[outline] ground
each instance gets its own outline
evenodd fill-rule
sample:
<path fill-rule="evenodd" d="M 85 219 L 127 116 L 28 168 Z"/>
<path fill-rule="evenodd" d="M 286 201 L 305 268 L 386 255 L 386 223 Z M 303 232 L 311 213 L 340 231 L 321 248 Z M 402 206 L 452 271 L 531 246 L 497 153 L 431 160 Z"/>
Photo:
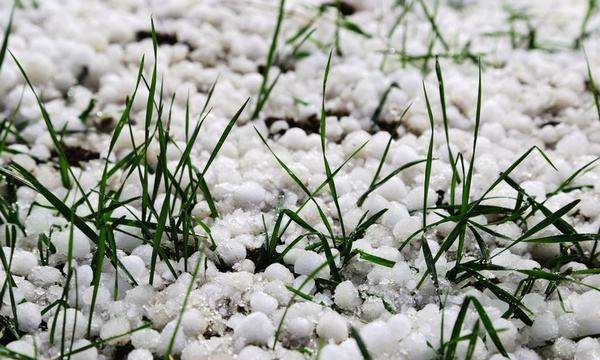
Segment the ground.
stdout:
<path fill-rule="evenodd" d="M 600 239 L 600 92 L 600 4 L 595 0 L 376 0 L 256 0 L 82 1 L 24 0 L 0 4 L 0 25 L 4 35 L 0 52 L 0 281 L 0 356 L 15 359 L 276 359 L 600 359 L 600 267 L 597 244 Z"/>

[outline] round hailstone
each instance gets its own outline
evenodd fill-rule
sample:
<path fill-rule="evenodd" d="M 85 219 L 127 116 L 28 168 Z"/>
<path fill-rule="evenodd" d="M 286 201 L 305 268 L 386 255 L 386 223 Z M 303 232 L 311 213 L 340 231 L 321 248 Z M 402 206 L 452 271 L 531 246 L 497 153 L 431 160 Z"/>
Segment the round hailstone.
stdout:
<path fill-rule="evenodd" d="M 74 342 L 72 346 L 73 351 L 83 348 L 87 348 L 84 350 L 71 355 L 70 358 L 73 360 L 96 360 L 98 357 L 98 352 L 97 348 L 93 346 L 89 347 L 91 343 L 88 339 L 81 339 Z"/>
<path fill-rule="evenodd" d="M 89 241 L 85 234 L 78 229 L 76 227 L 73 231 L 73 236 L 72 249 L 73 257 L 77 259 L 81 259 L 89 256 L 91 251 Z M 71 230 L 67 229 L 62 231 L 54 233 L 51 240 L 52 243 L 56 248 L 57 253 L 62 255 L 67 256 L 69 247 L 70 237 L 70 231 Z"/>
<path fill-rule="evenodd" d="M 37 256 L 30 252 L 19 249 L 15 249 L 13 256 L 12 254 L 11 271 L 14 274 L 24 276 L 28 275 L 37 264 Z M 10 253 L 10 248 L 4 247 L 4 253 Z"/>
<path fill-rule="evenodd" d="M 82 338 L 85 334 L 87 327 L 87 317 L 85 317 L 82 312 L 72 308 L 65 309 L 67 310 L 61 309 L 59 310 L 57 316 L 51 318 L 56 319 L 53 324 L 53 327 L 56 329 L 65 329 L 65 339 L 70 339 L 72 338 L 77 339 Z"/>
<path fill-rule="evenodd" d="M 33 172 L 37 166 L 35 160 L 28 155 L 26 154 L 16 154 L 11 157 L 11 159 L 14 163 L 18 164 L 30 172 Z"/>
<path fill-rule="evenodd" d="M 325 359 L 348 360 L 352 360 L 356 358 L 349 354 L 340 346 L 333 344 L 326 344 L 320 351 L 320 359 Z"/>
<path fill-rule="evenodd" d="M 147 278 L 149 274 L 145 264 L 143 260 L 139 256 L 133 255 L 125 256 L 120 259 L 122 263 L 128 271 L 138 283 L 144 285 L 148 283 L 148 278 Z"/>
<path fill-rule="evenodd" d="M 360 329 L 360 336 L 370 353 L 375 355 L 387 352 L 393 349 L 395 342 L 390 330 L 383 321 L 374 321 L 374 322 L 367 324 Z"/>
<path fill-rule="evenodd" d="M 250 299 L 250 305 L 253 312 L 261 312 L 268 315 L 277 309 L 278 305 L 278 301 L 273 297 L 265 293 L 261 292 L 255 292 Z"/>
<path fill-rule="evenodd" d="M 600 345 L 597 339 L 592 338 L 588 337 L 583 339 L 578 342 L 576 347 L 574 359 L 579 360 L 593 360 L 600 359 Z"/>
<path fill-rule="evenodd" d="M 112 338 L 108 343 L 114 345 L 122 345 L 126 344 L 129 340 L 130 325 L 126 318 L 120 317 L 109 320 L 105 323 L 104 323 L 100 331 L 100 337 L 105 340 Z"/>
<path fill-rule="evenodd" d="M 304 339 L 310 337 L 313 333 L 314 327 L 314 323 L 306 318 L 300 317 L 296 317 L 291 319 L 287 319 L 285 322 L 285 329 L 289 335 L 293 339 Z"/>
<path fill-rule="evenodd" d="M 266 351 L 257 346 L 249 345 L 241 350 L 237 357 L 238 360 L 271 360 L 272 358 L 270 354 Z"/>
<path fill-rule="evenodd" d="M 377 319 L 384 314 L 387 314 L 387 310 L 386 310 L 384 305 L 382 299 L 375 297 L 368 297 L 362 305 L 362 317 L 368 321 L 372 321 Z"/>
<path fill-rule="evenodd" d="M 402 285 L 409 281 L 412 277 L 412 271 L 409 266 L 407 262 L 398 261 L 393 267 L 391 271 L 391 276 L 393 281 L 398 285 Z"/>
<path fill-rule="evenodd" d="M 224 241 L 223 241 L 217 246 L 216 250 L 220 257 L 226 264 L 230 266 L 246 258 L 246 249 L 245 245 L 238 241 L 234 239 L 229 239 Z"/>
<path fill-rule="evenodd" d="M 334 296 L 334 301 L 336 305 L 345 310 L 355 310 L 361 303 L 358 291 L 351 281 L 347 280 L 337 285 L 335 289 Z"/>
<path fill-rule="evenodd" d="M 301 251 L 298 255 L 294 264 L 294 272 L 301 275 L 309 275 L 325 262 L 325 259 L 320 255 L 312 251 Z M 319 273 L 318 277 L 328 277 L 329 271 L 328 267 L 324 267 Z"/>
<path fill-rule="evenodd" d="M 131 334 L 131 342 L 134 347 L 140 349 L 140 348 L 147 349 L 154 352 L 157 348 L 160 336 L 159 332 L 153 329 L 142 329 Z"/>
<path fill-rule="evenodd" d="M 183 329 L 185 334 L 191 337 L 195 337 L 204 333 L 209 323 L 203 314 L 198 310 L 194 308 L 187 310 L 183 313 L 181 321 L 181 325 Z"/>
<path fill-rule="evenodd" d="M 262 345 L 266 345 L 275 332 L 275 328 L 268 317 L 264 314 L 259 312 L 254 312 L 244 318 L 235 330 L 235 335 L 245 339 L 246 343 Z"/>
<path fill-rule="evenodd" d="M 569 339 L 561 337 L 556 340 L 552 346 L 553 351 L 555 356 L 560 359 L 572 359 L 575 353 L 577 346 L 575 342 Z"/>
<path fill-rule="evenodd" d="M 265 277 L 270 280 L 279 280 L 284 283 L 288 284 L 292 283 L 294 279 L 293 275 L 288 268 L 283 265 L 279 263 L 273 263 L 266 268 L 264 272 Z"/>
<path fill-rule="evenodd" d="M 31 332 L 37 330 L 42 320 L 40 307 L 34 303 L 28 302 L 17 305 L 17 310 L 18 322 L 19 330 L 26 332 Z"/>
<path fill-rule="evenodd" d="M 407 359 L 422 360 L 428 360 L 434 357 L 435 353 L 429 346 L 427 338 L 419 332 L 413 332 L 406 337 L 406 338 L 402 340 L 400 344 L 400 348 L 404 349 L 407 355 Z"/>
<path fill-rule="evenodd" d="M 322 338 L 328 340 L 332 340 L 339 343 L 347 338 L 348 327 L 344 318 L 335 312 L 329 310 L 325 315 L 321 317 L 318 323 L 316 330 L 318 335 Z"/>
<path fill-rule="evenodd" d="M 159 353 L 163 354 L 166 352 L 171 341 L 172 338 L 173 340 L 171 351 L 173 354 L 180 353 L 186 345 L 186 341 L 184 333 L 180 326 L 175 333 L 176 327 L 176 320 L 173 320 L 166 325 L 161 332 L 157 350 Z M 175 334 L 174 340 L 173 338 L 174 332 Z"/>
<path fill-rule="evenodd" d="M 135 349 L 128 354 L 127 359 L 128 360 L 152 360 L 153 356 L 151 352 L 146 349 Z"/>
<path fill-rule="evenodd" d="M 387 320 L 387 324 L 396 340 L 400 340 L 406 337 L 410 333 L 411 329 L 411 321 L 407 315 L 401 314 L 397 314 L 392 316 Z"/>
<path fill-rule="evenodd" d="M 187 345 L 183 350 L 181 354 L 181 360 L 188 360 L 207 359 L 209 358 L 208 354 L 210 350 L 209 350 L 204 342 L 196 341 L 190 341 Z"/>
<path fill-rule="evenodd" d="M 9 343 L 6 347 L 6 348 L 12 351 L 31 358 L 36 358 L 36 354 L 34 344 L 31 343 L 23 340 L 19 340 Z"/>
<path fill-rule="evenodd" d="M 266 192 L 263 187 L 255 182 L 250 181 L 243 184 L 239 186 L 236 190 L 234 194 L 234 199 L 239 206 L 248 207 L 259 207 L 264 200 L 266 196 Z"/>
<path fill-rule="evenodd" d="M 547 311 L 536 315 L 534 322 L 531 328 L 531 333 L 532 339 L 535 343 L 539 344 L 543 344 L 547 342 L 550 342 L 555 339 L 559 336 L 559 327 L 557 322 L 553 313 L 549 311 Z"/>
<path fill-rule="evenodd" d="M 54 284 L 60 283 L 62 279 L 62 276 L 59 270 L 53 267 L 47 266 L 35 266 L 31 271 L 27 277 L 28 280 L 36 286 L 44 288 Z M 79 270 L 78 273 L 79 276 Z"/>

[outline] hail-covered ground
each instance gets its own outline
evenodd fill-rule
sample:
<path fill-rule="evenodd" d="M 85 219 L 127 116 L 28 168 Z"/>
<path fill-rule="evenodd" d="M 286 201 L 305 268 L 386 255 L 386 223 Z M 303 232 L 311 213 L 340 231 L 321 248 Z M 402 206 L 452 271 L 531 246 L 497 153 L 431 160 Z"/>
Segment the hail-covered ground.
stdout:
<path fill-rule="evenodd" d="M 596 0 L 485 0 L 267 1 L 263 0 L 79 1 L 23 0 L 1 4 L 0 139 L 0 280 L 0 356 L 15 359 L 262 359 L 600 359 L 600 234 L 600 171 L 594 163 L 600 153 L 600 19 Z"/>

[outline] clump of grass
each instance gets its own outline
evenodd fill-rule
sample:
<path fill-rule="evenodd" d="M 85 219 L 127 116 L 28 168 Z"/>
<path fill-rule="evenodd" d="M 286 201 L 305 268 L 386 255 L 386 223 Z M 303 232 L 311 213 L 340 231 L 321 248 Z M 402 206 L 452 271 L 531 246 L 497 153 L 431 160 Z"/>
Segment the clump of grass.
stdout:
<path fill-rule="evenodd" d="M 251 116 L 252 121 L 258 117 L 260 112 L 264 106 L 270 94 L 278 80 L 280 75 L 280 72 L 269 85 L 269 74 L 272 66 L 273 66 L 276 54 L 280 30 L 282 25 L 285 13 L 285 0 L 280 0 L 277 19 L 266 62 L 262 74 L 263 79 L 259 91 L 255 108 Z"/>
<path fill-rule="evenodd" d="M 588 75 L 589 89 L 591 93 L 594 100 L 594 102 L 599 122 L 600 120 L 600 92 L 593 77 L 592 72 L 587 54 L 584 48 L 584 53 L 586 61 L 587 71 Z"/>
<path fill-rule="evenodd" d="M 154 278 L 158 259 L 163 260 L 175 278 L 179 275 L 171 264 L 171 259 L 185 258 L 186 270 L 188 255 L 205 247 L 214 251 L 215 245 L 210 235 L 210 229 L 202 220 L 191 215 L 191 210 L 198 202 L 198 194 L 207 201 L 213 218 L 219 215 L 205 179 L 220 150 L 239 119 L 249 100 L 244 103 L 228 123 L 203 167 L 199 170 L 191 161 L 192 150 L 208 112 L 208 104 L 212 96 L 216 83 L 211 88 L 196 125 L 190 131 L 189 106 L 186 110 L 185 129 L 186 144 L 173 172 L 167 165 L 166 154 L 173 142 L 170 133 L 172 97 L 168 110 L 163 100 L 163 86 L 159 84 L 156 64 L 158 47 L 153 20 L 151 26 L 154 62 L 149 82 L 143 74 L 145 59 L 141 59 L 135 88 L 131 96 L 125 99 L 125 106 L 120 118 L 116 123 L 103 164 L 102 174 L 95 187 L 89 190 L 83 189 L 64 154 L 62 138 L 53 126 L 47 111 L 24 70 L 14 55 L 13 57 L 29 87 L 36 97 L 38 105 L 57 152 L 62 184 L 77 199 L 71 203 L 57 196 L 40 182 L 32 173 L 16 163 L 0 168 L 0 172 L 6 181 L 31 188 L 44 197 L 55 211 L 69 222 L 69 237 L 65 271 L 66 284 L 60 299 L 44 309 L 43 313 L 54 311 L 54 325 L 61 309 L 67 310 L 71 292 L 76 290 L 78 285 L 70 286 L 70 279 L 76 278 L 73 255 L 73 228 L 79 229 L 96 247 L 91 264 L 93 275 L 91 285 L 93 289 L 90 309 L 87 319 L 76 319 L 76 321 L 87 321 L 87 331 L 89 336 L 105 261 L 108 260 L 116 272 L 113 293 L 115 299 L 119 296 L 118 279 L 123 275 L 134 287 L 138 283 L 118 259 L 115 232 L 130 233 L 123 227 L 138 228 L 142 234 L 141 241 L 152 245 L 152 259 L 150 267 L 150 283 Z M 145 134 L 142 144 L 135 144 L 130 114 L 139 86 L 145 86 L 148 90 L 145 117 Z M 12 225 L 4 228 L 11 231 L 5 238 L 14 246 L 12 234 L 19 228 L 24 232 L 24 227 L 18 222 L 17 209 L 3 197 L 0 197 L 0 207 L 3 222 Z M 132 151 L 113 164 L 109 159 L 119 137 L 128 129 L 132 142 Z M 51 328 L 51 340 L 61 339 L 61 356 L 67 356 L 85 350 L 72 348 L 66 340 L 69 330 L 64 329 L 67 312 L 63 311 L 63 329 Z M 113 216 L 113 212 L 134 201 L 141 201 L 143 214 L 133 220 Z M 137 171 L 141 196 L 130 199 L 121 199 L 126 181 Z M 50 240 L 51 230 L 49 234 L 41 234 L 38 241 L 41 263 L 47 262 L 48 256 L 56 251 Z M 4 285 L 2 292 L 13 293 L 14 282 L 10 276 L 10 259 L 6 259 L 0 249 L 0 257 L 9 279 Z M 156 166 L 151 166 L 148 149 L 153 140 L 159 143 L 159 151 Z M 159 186 L 164 186 L 166 196 L 159 210 L 155 207 Z M 124 173 L 120 186 L 109 189 L 108 182 L 120 172 Z M 3 123 L 1 137 L 4 141 L 13 130 Z M 89 215 L 80 216 L 77 211 L 80 206 L 86 206 Z M 12 303 L 14 319 L 6 320 L 16 324 L 16 303 Z M 184 188 L 181 184 L 184 174 L 189 177 L 189 183 Z M 193 230 L 197 225 L 205 230 L 205 234 L 198 234 Z M 98 199 L 92 203 L 90 194 L 96 194 Z M 168 248 L 162 241 L 163 236 L 168 239 Z M 154 176 L 154 186 L 150 186 L 150 176 Z M 81 116 L 80 120 L 85 122 L 86 116 Z M 93 347 L 103 343 L 95 341 Z M 197 274 L 197 264 L 192 273 Z M 91 112 L 92 104 L 86 109 Z M 177 201 L 184 205 L 176 206 Z"/>
<path fill-rule="evenodd" d="M 580 49 L 585 39 L 589 37 L 588 26 L 589 22 L 594 14 L 598 9 L 598 0 L 588 0 L 587 5 L 586 11 L 581 21 L 579 34 L 573 43 L 573 49 Z"/>

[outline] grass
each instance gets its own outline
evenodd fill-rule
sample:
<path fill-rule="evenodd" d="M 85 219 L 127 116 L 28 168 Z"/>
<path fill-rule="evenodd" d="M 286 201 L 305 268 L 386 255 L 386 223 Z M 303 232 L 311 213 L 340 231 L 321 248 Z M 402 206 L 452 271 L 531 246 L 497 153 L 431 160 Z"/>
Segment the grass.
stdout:
<path fill-rule="evenodd" d="M 196 121 L 191 118 L 189 99 L 185 106 L 184 145 L 174 142 L 172 125 L 174 96 L 167 100 L 157 64 L 158 41 L 153 19 L 151 25 L 153 57 L 150 74 L 145 73 L 146 58 L 140 60 L 134 91 L 125 99 L 121 116 L 116 122 L 105 156 L 101 161 L 101 176 L 91 190 L 81 185 L 63 149 L 68 132 L 55 128 L 44 104 L 19 61 L 7 48 L 14 11 L 13 7 L 0 51 L 0 69 L 7 51 L 11 55 L 35 99 L 57 155 L 56 162 L 66 196 L 58 196 L 31 172 L 15 162 L 0 168 L 6 188 L 29 187 L 46 200 L 46 207 L 69 224 L 38 236 L 39 262 L 46 265 L 57 250 L 51 242 L 56 230 L 68 231 L 68 246 L 63 275 L 65 284 L 59 298 L 42 311 L 49 316 L 50 341 L 60 347 L 55 358 L 67 358 L 92 347 L 100 347 L 122 335 L 103 340 L 92 338 L 92 327 L 103 270 L 110 265 L 116 274 L 111 296 L 116 300 L 124 294 L 117 281 L 122 278 L 134 287 L 138 282 L 120 261 L 115 235 L 136 230 L 140 241 L 152 247 L 149 282 L 156 284 L 158 264 L 162 261 L 175 279 L 182 274 L 171 262 L 182 260 L 191 280 L 186 288 L 164 359 L 176 357 L 173 346 L 203 262 L 210 256 L 221 271 L 230 271 L 217 256 L 210 228 L 221 215 L 207 178 L 227 140 L 236 127 L 251 99 L 246 100 L 229 120 L 205 163 L 199 164 L 193 156 L 195 143 L 203 136 L 202 127 L 211 111 L 210 104 L 217 82 L 212 85 Z M 433 206 L 429 206 L 437 137 L 436 117 L 424 82 L 423 91 L 429 128 L 425 158 L 408 162 L 383 175 L 395 139 L 390 136 L 369 184 L 356 200 L 358 209 L 383 185 L 413 166 L 424 166 L 422 208 L 415 212 L 421 216 L 421 227 L 398 247 L 400 251 L 412 244 L 422 252 L 426 267 L 419 273 L 418 289 L 430 284 L 434 287 L 438 305 L 443 308 L 451 287 L 456 293 L 465 288 L 485 290 L 507 305 L 503 318 L 515 318 L 529 326 L 535 317 L 522 298 L 533 291 L 535 284 L 544 284 L 546 298 L 561 297 L 561 284 L 572 284 L 600 291 L 581 281 L 576 276 L 599 273 L 597 246 L 600 234 L 579 232 L 564 218 L 578 208 L 579 200 L 574 200 L 554 211 L 548 209 L 548 199 L 566 192 L 586 190 L 586 186 L 576 186 L 574 181 L 594 167 L 597 159 L 589 161 L 564 180 L 541 201 L 526 192 L 512 176 L 516 169 L 534 152 L 551 167 L 555 167 L 543 150 L 533 146 L 499 174 L 488 188 L 476 197 L 473 187 L 483 94 L 482 69 L 485 62 L 466 45 L 456 54 L 437 21 L 438 3 L 431 9 L 424 0 L 405 2 L 387 34 L 387 44 L 401 24 L 407 27 L 407 16 L 418 8 L 429 24 L 430 31 L 426 53 L 412 56 L 403 50 L 397 59 L 428 72 L 430 60 L 434 60 L 444 138 L 451 174 L 449 197 Z M 317 7 L 314 15 L 284 42 L 291 48 L 285 58 L 279 46 L 285 16 L 285 1 L 281 0 L 256 102 L 250 118 L 258 119 L 281 74 L 272 77 L 273 68 L 308 56 L 303 45 L 318 42 L 314 37 L 317 21 L 330 11 L 335 11 L 334 38 L 320 47 L 330 49 L 320 89 L 322 93 L 319 117 L 319 148 L 324 171 L 320 185 L 313 189 L 276 153 L 274 144 L 255 127 L 257 136 L 281 169 L 304 194 L 295 208 L 286 208 L 281 201 L 273 210 L 273 220 L 263 216 L 264 242 L 255 260 L 257 272 L 276 262 L 285 265 L 284 256 L 299 245 L 322 254 L 324 261 L 309 274 L 298 287 L 286 286 L 292 295 L 279 321 L 271 347 L 275 350 L 283 335 L 285 318 L 291 305 L 298 300 L 315 302 L 316 297 L 304 289 L 314 279 L 318 291 L 332 293 L 337 285 L 348 277 L 349 265 L 356 259 L 387 268 L 395 267 L 394 261 L 355 248 L 354 244 L 386 214 L 387 208 L 374 213 L 365 211 L 353 229 L 345 219 L 338 187 L 340 174 L 365 146 L 361 143 L 339 166 L 333 167 L 329 155 L 336 146 L 328 141 L 326 95 L 329 75 L 337 58 L 343 56 L 341 30 L 366 38 L 373 36 L 342 12 L 340 0 L 330 5 Z M 445 87 L 440 58 L 478 62 L 477 102 L 473 122 L 473 137 L 469 154 L 455 153 L 451 147 L 446 99 L 451 90 Z M 473 356 L 478 338 L 488 338 L 503 356 L 508 356 L 489 314 L 477 298 L 468 295 L 463 300 L 449 338 L 442 337 L 437 353 L 440 359 L 454 359 L 460 342 L 467 342 L 466 359 Z M 66 312 L 74 295 L 76 308 L 79 304 L 77 274 L 73 253 L 75 228 L 79 230 L 96 246 L 92 259 L 92 294 L 90 311 L 76 322 L 85 321 L 90 345 L 75 349 L 66 325 Z M 7 277 L 0 291 L 0 297 L 9 298 L 10 316 L 0 317 L 5 337 L 20 338 L 14 278 L 10 271 L 19 233 L 27 235 L 19 216 L 20 210 L 14 196 L 1 196 L 0 211 L 6 248 L 0 247 L 0 262 Z M 535 269 L 508 268 L 493 264 L 499 255 L 522 243 L 559 245 L 561 254 Z M 140 87 L 146 90 L 143 140 L 134 136 L 132 108 Z M 514 207 L 488 205 L 493 189 L 504 183 L 517 193 Z M 9 152 L 7 146 L 19 133 L 7 116 L 0 125 L 0 152 Z M 516 273 L 525 277 L 515 290 L 508 291 L 491 276 L 502 273 Z M 384 92 L 371 118 L 375 130 L 380 130 L 381 115 L 390 92 L 400 87 L 393 81 Z M 516 239 L 500 233 L 492 226 L 511 222 L 524 230 Z M 439 225 L 449 225 L 451 230 L 440 242 L 439 250 L 433 252 L 428 241 L 435 240 L 433 232 Z M 372 358 L 357 329 L 351 326 L 350 333 L 364 359 Z M 515 45 L 524 40 L 531 49 L 538 47 L 534 29 L 521 39 L 518 34 L 508 33 Z M 129 135 L 132 148 L 112 161 L 119 138 Z M 588 62 L 590 91 L 600 120 L 599 94 Z M 308 204 L 314 205 L 319 217 L 319 226 L 304 218 L 301 210 Z M 131 204 L 140 205 L 142 214 L 116 217 L 115 211 Z M 128 200 L 123 197 L 126 182 L 136 182 L 142 193 Z M 209 207 L 209 216 L 202 218 L 191 213 L 201 200 Z M 78 118 L 85 124 L 96 105 L 92 99 Z M 29 358 L 0 345 L 0 355 L 16 359 Z M 444 256 L 452 266 L 446 274 L 438 273 L 437 264 Z M 572 260 L 585 264 L 586 270 L 560 269 Z M 169 151 L 178 151 L 179 157 L 174 168 L 167 160 Z M 501 250 L 491 254 L 489 236 L 494 236 Z M 581 42 L 587 35 L 589 18 L 582 23 Z M 463 329 L 472 314 L 478 318 L 470 329 Z M 379 67 L 384 70 L 390 60 L 385 52 Z M 150 144 L 158 144 L 158 155 L 151 158 Z M 530 226 L 526 220 L 540 216 L 540 222 Z M 197 262 L 190 267 L 188 261 L 193 254 L 198 254 Z M 289 242 L 292 223 L 299 230 Z M 146 322 L 129 333 L 153 326 Z M 597 6 L 590 0 L 587 18 Z M 481 214 L 487 218 L 487 225 L 476 221 Z M 313 348 L 299 347 L 298 352 L 311 353 Z M 544 230 L 557 229 L 557 234 L 545 235 Z M 382 301 L 392 314 L 396 307 Z M 323 269 L 329 270 L 330 278 L 321 277 Z M 378 296 L 362 290 L 361 296 Z M 440 219 L 428 223 L 434 213 Z M 592 242 L 591 251 L 581 245 Z M 61 315 L 63 328 L 56 327 Z M 513 22 L 529 20 L 515 17 Z M 400 119 L 409 111 L 408 104 Z M 443 53 L 434 53 L 441 46 Z"/>
<path fill-rule="evenodd" d="M 279 79 L 279 74 L 269 85 L 269 74 L 275 59 L 277 48 L 279 35 L 285 12 L 285 0 L 280 0 L 277 19 L 271 43 L 269 49 L 265 66 L 262 75 L 262 82 L 259 91 L 256 106 L 251 116 L 253 120 L 258 118 L 261 110 L 264 106 L 272 90 Z"/>

